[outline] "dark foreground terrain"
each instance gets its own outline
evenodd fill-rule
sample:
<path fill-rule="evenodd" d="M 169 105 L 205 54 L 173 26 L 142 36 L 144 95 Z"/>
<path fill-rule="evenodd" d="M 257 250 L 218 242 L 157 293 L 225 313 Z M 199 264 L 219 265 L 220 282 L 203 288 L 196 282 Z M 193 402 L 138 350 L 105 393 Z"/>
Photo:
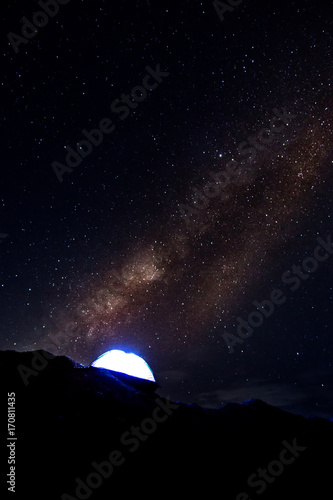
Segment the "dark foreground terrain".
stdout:
<path fill-rule="evenodd" d="M 220 410 L 209 410 L 193 405 L 171 402 L 157 395 L 154 384 L 98 368 L 84 367 L 65 357 L 56 357 L 44 351 L 25 352 L 1 351 L 0 356 L 2 417 L 1 428 L 1 498 L 26 499 L 103 499 L 126 498 L 132 493 L 143 495 L 147 498 L 202 496 L 233 500 L 327 498 L 331 496 L 332 473 L 333 423 L 322 419 L 308 419 L 282 411 L 259 400 L 251 400 L 241 404 L 231 403 Z M 8 406 L 11 426 L 7 428 Z M 16 492 L 8 491 L 12 483 Z"/>

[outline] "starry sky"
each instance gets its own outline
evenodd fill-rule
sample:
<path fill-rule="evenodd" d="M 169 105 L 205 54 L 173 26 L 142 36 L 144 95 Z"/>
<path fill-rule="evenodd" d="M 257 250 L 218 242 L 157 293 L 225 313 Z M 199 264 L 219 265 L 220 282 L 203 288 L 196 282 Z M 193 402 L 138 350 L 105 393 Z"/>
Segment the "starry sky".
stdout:
<path fill-rule="evenodd" d="M 303 415 L 333 417 L 332 314 L 333 230 L 332 9 L 331 2 L 289 1 L 256 2 L 242 1 L 219 2 L 181 1 L 136 1 L 120 2 L 68 0 L 44 7 L 50 11 L 46 20 L 37 1 L 13 0 L 1 10 L 1 153 L 0 218 L 1 321 L 0 348 L 20 350 L 45 349 L 87 365 L 105 351 L 116 347 L 139 354 L 149 363 L 161 388 L 160 395 L 209 407 L 256 398 Z"/>

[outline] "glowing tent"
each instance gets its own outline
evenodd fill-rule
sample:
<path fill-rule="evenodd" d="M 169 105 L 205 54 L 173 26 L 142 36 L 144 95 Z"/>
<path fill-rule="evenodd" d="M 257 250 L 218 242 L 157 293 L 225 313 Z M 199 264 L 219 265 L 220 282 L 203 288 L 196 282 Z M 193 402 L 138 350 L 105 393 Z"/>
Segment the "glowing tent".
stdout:
<path fill-rule="evenodd" d="M 155 379 L 151 369 L 144 359 L 133 353 L 127 353 L 121 350 L 115 349 L 108 351 L 97 358 L 90 366 L 107 369 L 150 381 L 155 383 Z"/>

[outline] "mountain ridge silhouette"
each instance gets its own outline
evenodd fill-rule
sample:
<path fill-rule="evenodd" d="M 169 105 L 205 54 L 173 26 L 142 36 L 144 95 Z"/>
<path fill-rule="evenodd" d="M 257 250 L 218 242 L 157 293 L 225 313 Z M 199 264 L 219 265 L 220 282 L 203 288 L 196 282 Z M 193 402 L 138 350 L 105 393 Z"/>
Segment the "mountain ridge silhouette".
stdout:
<path fill-rule="evenodd" d="M 223 498 L 241 500 L 290 498 L 314 495 L 322 498 L 330 485 L 331 460 L 328 456 L 333 446 L 333 422 L 320 418 L 308 418 L 290 413 L 259 400 L 251 400 L 241 403 L 229 403 L 219 409 L 203 408 L 197 405 L 171 401 L 157 394 L 158 384 L 104 369 L 84 366 L 65 356 L 56 356 L 42 350 L 24 352 L 0 351 L 0 371 L 7 393 L 15 393 L 16 499 L 28 497 L 69 500 L 76 499 L 107 499 L 116 494 L 143 493 L 155 496 L 165 489 L 172 494 L 198 494 L 198 486 L 213 495 L 218 490 Z M 3 442 L 1 453 L 4 459 L 4 470 L 8 471 L 8 452 Z"/>

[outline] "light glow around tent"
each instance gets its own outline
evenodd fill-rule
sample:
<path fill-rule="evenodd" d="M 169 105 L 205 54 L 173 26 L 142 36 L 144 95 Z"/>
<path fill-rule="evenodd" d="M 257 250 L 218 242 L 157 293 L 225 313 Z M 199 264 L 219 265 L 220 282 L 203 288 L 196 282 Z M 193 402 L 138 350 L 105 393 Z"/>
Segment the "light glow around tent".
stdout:
<path fill-rule="evenodd" d="M 148 364 L 144 360 L 144 359 L 133 353 L 127 353 L 121 350 L 114 349 L 106 352 L 97 358 L 91 365 L 98 368 L 103 368 L 127 374 L 139 378 L 148 380 L 155 382 L 154 376 Z"/>

